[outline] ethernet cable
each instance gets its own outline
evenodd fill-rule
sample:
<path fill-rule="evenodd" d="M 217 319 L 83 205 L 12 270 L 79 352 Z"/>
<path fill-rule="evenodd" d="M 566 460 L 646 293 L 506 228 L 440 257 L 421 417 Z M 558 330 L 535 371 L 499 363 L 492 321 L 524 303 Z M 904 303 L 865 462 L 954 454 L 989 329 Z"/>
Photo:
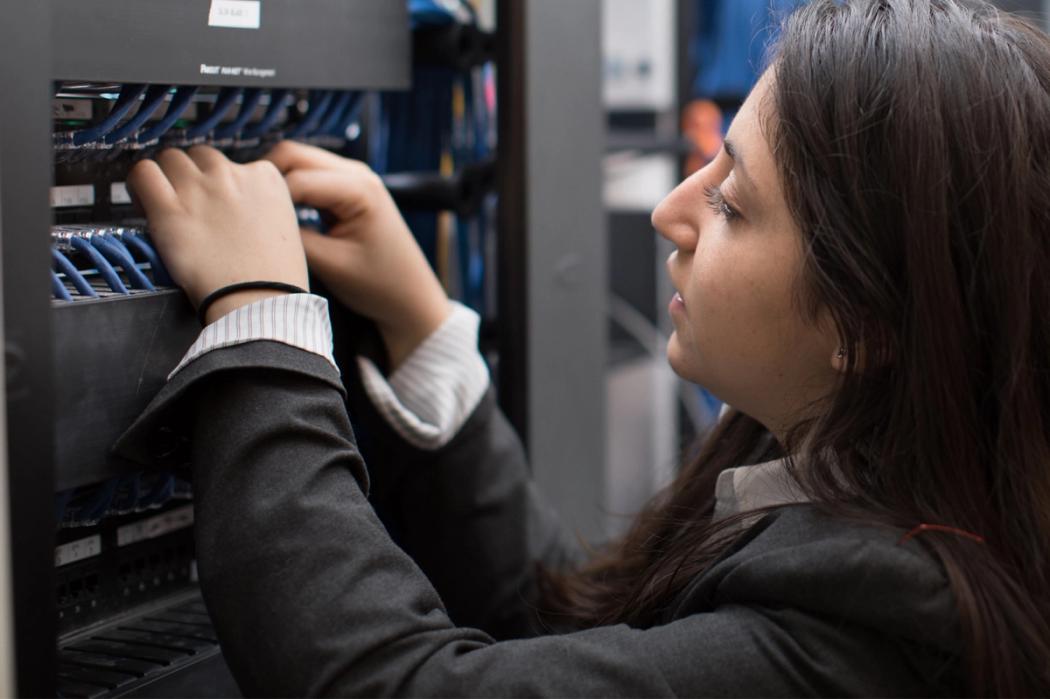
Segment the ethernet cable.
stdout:
<path fill-rule="evenodd" d="M 142 84 L 127 84 L 122 87 L 118 97 L 109 114 L 103 121 L 92 127 L 72 132 L 69 138 L 71 144 L 75 147 L 82 147 L 92 143 L 96 143 L 107 135 L 123 120 L 146 91 L 146 86 Z"/>
<path fill-rule="evenodd" d="M 317 131 L 319 134 L 332 134 L 337 132 L 337 129 L 345 128 L 344 124 L 348 124 L 348 120 L 344 121 L 344 117 L 354 98 L 354 93 L 347 91 L 342 91 L 331 106 L 327 115 Z M 338 135 L 343 135 L 340 130 Z"/>
<path fill-rule="evenodd" d="M 97 293 L 83 275 L 67 257 L 56 247 L 52 247 L 52 259 L 55 267 L 72 283 L 74 287 L 80 294 L 90 297 L 97 297 Z"/>
<path fill-rule="evenodd" d="M 122 232 L 121 237 L 124 243 L 128 248 L 137 252 L 148 261 L 153 271 L 155 284 L 159 286 L 174 286 L 174 283 L 157 253 L 149 243 L 141 237 L 138 231 L 130 229 Z"/>
<path fill-rule="evenodd" d="M 244 91 L 239 112 L 232 122 L 216 129 L 213 135 L 213 140 L 218 141 L 235 138 L 254 114 L 262 97 L 262 90 L 258 88 L 251 88 Z"/>
<path fill-rule="evenodd" d="M 300 139 L 308 136 L 316 131 L 322 120 L 327 113 L 332 102 L 334 93 L 330 91 L 311 91 L 308 110 L 304 118 L 289 131 L 284 134 L 285 138 Z"/>
<path fill-rule="evenodd" d="M 54 270 L 50 270 L 52 291 L 53 296 L 57 299 L 65 301 L 72 301 L 72 298 L 68 291 Z"/>
<path fill-rule="evenodd" d="M 113 292 L 127 295 L 131 294 L 115 269 L 105 257 L 84 237 L 73 236 L 69 240 L 73 249 L 85 255 L 95 266 L 100 275 Z"/>
<path fill-rule="evenodd" d="M 127 276 L 132 287 L 148 291 L 155 291 L 154 286 L 137 266 L 127 249 L 106 234 L 91 235 L 90 242 L 113 266 L 122 268 Z"/>
<path fill-rule="evenodd" d="M 164 102 L 170 88 L 165 85 L 153 85 L 146 90 L 143 101 L 136 114 L 104 137 L 103 142 L 107 145 L 113 145 L 127 139 L 138 131 Z"/>
<path fill-rule="evenodd" d="M 221 122 L 235 105 L 243 93 L 243 88 L 222 88 L 218 94 L 210 114 L 203 120 L 188 129 L 185 134 L 185 141 L 191 143 L 207 137 Z"/>
<path fill-rule="evenodd" d="M 280 116 L 284 108 L 284 104 L 289 93 L 288 89 L 279 89 L 271 92 L 269 105 L 263 116 L 259 121 L 245 129 L 240 138 L 247 140 L 260 138 L 264 136 L 273 128 Z"/>
<path fill-rule="evenodd" d="M 176 89 L 172 97 L 164 116 L 155 124 L 147 130 L 136 135 L 134 143 L 135 147 L 143 147 L 149 145 L 158 140 L 170 129 L 186 110 L 192 101 L 197 91 L 196 87 L 183 86 Z"/>

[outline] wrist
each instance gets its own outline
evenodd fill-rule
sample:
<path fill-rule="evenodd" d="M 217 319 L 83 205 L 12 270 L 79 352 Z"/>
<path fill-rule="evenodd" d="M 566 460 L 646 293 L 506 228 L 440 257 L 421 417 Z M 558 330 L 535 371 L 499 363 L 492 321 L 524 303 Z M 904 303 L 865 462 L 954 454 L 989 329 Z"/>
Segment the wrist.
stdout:
<path fill-rule="evenodd" d="M 210 324 L 239 308 L 263 299 L 276 296 L 285 295 L 290 292 L 269 289 L 253 289 L 233 292 L 218 299 L 210 305 L 206 312 L 205 323 Z"/>
<path fill-rule="evenodd" d="M 436 299 L 425 307 L 420 309 L 410 318 L 405 318 L 400 322 L 381 322 L 377 324 L 385 345 L 389 361 L 389 370 L 392 374 L 413 352 L 421 344 L 442 325 L 452 312 L 452 304 L 442 293 L 442 298 Z"/>

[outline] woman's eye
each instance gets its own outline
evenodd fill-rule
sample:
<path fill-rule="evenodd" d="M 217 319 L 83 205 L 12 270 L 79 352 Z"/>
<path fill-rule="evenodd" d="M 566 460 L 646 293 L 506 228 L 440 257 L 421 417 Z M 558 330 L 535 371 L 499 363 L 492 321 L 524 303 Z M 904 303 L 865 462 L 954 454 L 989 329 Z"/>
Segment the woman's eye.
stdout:
<path fill-rule="evenodd" d="M 716 186 L 709 186 L 704 189 L 709 208 L 728 222 L 738 218 L 739 214 L 725 199 L 720 188 Z"/>

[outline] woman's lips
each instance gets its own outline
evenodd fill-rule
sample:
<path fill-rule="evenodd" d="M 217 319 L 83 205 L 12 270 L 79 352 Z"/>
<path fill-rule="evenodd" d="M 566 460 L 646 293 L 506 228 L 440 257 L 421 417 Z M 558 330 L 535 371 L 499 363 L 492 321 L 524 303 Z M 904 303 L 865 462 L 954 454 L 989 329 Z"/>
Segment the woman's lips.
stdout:
<path fill-rule="evenodd" d="M 682 311 L 685 309 L 685 303 L 680 293 L 676 292 L 671 299 L 669 306 L 669 312 Z"/>

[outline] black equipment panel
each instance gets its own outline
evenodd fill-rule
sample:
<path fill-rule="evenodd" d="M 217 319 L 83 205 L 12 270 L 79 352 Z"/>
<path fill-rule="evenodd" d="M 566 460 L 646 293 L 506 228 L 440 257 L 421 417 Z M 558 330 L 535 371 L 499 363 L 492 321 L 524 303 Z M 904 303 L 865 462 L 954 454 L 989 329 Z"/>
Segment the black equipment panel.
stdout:
<path fill-rule="evenodd" d="M 394 0 L 90 0 L 53 0 L 53 74 L 56 79 L 111 82 L 342 89 L 408 89 L 411 78 L 411 41 L 407 3 Z"/>

